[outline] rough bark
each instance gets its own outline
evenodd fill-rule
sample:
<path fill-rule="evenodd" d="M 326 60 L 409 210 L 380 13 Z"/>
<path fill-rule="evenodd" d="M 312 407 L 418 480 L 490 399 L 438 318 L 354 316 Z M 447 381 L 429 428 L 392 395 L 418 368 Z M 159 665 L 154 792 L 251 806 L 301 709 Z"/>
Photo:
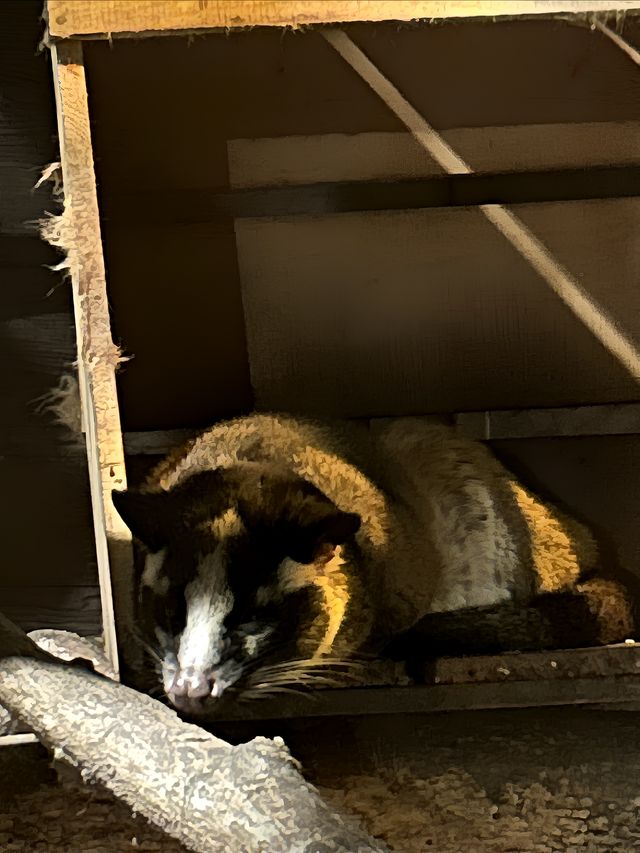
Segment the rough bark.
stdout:
<path fill-rule="evenodd" d="M 133 809 L 192 850 L 207 853 L 232 850 L 313 853 L 328 851 L 385 851 L 385 846 L 367 837 L 324 803 L 314 788 L 304 780 L 282 740 L 257 738 L 249 743 L 233 747 L 196 726 L 182 722 L 173 711 L 153 699 L 78 666 L 72 667 L 50 655 L 0 616 L 0 703 L 54 750 L 54 754 L 80 770 L 85 781 L 104 785 Z"/>

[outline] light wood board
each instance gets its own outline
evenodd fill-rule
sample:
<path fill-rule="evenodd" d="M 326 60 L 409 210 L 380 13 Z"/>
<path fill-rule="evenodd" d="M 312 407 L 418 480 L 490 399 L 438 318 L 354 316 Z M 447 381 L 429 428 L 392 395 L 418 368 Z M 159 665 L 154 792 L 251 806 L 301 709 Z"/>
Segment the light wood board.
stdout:
<path fill-rule="evenodd" d="M 330 181 L 380 180 L 441 175 L 442 170 L 409 133 L 372 132 L 228 140 L 229 176 L 231 185 L 238 188 L 312 183 Z M 614 164 L 620 166 L 640 163 L 640 121 L 529 124 L 495 127 L 452 128 L 444 130 L 441 135 L 478 172 L 518 171 L 588 167 Z"/>
<path fill-rule="evenodd" d="M 562 406 L 638 400 L 638 386 L 565 307 L 545 283 L 475 209 L 456 209 L 236 221 L 236 231 L 252 380 L 258 408 L 352 417 L 388 416 L 425 413 Z M 640 344 L 638 280 L 640 253 L 637 247 L 640 201 L 633 199 L 515 206 L 519 216 L 634 340 Z"/>
<path fill-rule="evenodd" d="M 638 9 L 638 0 L 410 0 L 283 0 L 188 0 L 81 0 L 50 0 L 47 4 L 50 36 L 61 38 L 91 36 L 105 36 L 171 31 L 262 26 L 295 27 L 306 25 L 342 22 L 512 16 L 626 10 Z"/>
<path fill-rule="evenodd" d="M 60 144 L 69 232 L 67 236 L 73 289 L 78 355 L 78 375 L 83 403 L 96 548 L 101 596 L 105 647 L 114 670 L 119 671 L 112 586 L 112 569 L 118 572 L 121 586 L 132 558 L 129 533 L 111 504 L 111 490 L 127 486 L 115 378 L 117 354 L 111 334 L 93 161 L 87 94 L 81 44 L 72 42 L 53 48 L 52 52 Z"/>

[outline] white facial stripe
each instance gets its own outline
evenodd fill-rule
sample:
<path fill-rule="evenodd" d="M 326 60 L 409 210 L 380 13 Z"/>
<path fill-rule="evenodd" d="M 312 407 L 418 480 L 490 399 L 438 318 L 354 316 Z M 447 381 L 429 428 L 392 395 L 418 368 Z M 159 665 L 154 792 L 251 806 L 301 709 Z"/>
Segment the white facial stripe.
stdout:
<path fill-rule="evenodd" d="M 144 569 L 141 578 L 141 584 L 148 587 L 161 594 L 167 590 L 162 587 L 168 587 L 168 579 L 160 577 L 166 554 L 166 548 L 154 553 L 148 553 L 146 556 Z M 166 585 L 162 582 L 166 581 Z"/>
<path fill-rule="evenodd" d="M 224 547 L 218 546 L 214 552 L 204 557 L 199 563 L 196 576 L 186 587 L 185 594 L 187 605 L 186 625 L 179 642 L 178 659 L 181 670 L 191 666 L 199 669 L 207 669 L 219 664 L 223 638 L 223 623 L 233 606 L 233 596 L 227 585 L 224 560 Z"/>

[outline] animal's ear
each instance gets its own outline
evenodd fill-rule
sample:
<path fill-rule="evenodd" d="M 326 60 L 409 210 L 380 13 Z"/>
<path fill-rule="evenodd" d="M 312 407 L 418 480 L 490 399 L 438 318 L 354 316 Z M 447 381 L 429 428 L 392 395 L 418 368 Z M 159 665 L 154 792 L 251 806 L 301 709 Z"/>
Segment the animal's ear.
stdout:
<path fill-rule="evenodd" d="M 130 491 L 112 491 L 112 502 L 118 513 L 133 535 L 152 551 L 158 551 L 167 544 L 166 538 L 170 517 L 170 497 L 167 492 L 145 493 Z"/>
<path fill-rule="evenodd" d="M 330 502 L 324 500 L 317 502 L 315 509 L 308 517 L 298 519 L 290 526 L 285 545 L 289 557 L 299 563 L 309 564 L 332 554 L 335 547 L 345 543 L 356 534 L 362 524 L 358 514 L 341 511 Z"/>

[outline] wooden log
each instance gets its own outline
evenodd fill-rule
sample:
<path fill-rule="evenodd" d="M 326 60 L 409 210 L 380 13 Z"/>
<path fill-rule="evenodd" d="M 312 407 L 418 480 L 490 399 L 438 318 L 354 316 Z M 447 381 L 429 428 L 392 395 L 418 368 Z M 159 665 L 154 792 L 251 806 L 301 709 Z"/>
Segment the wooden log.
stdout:
<path fill-rule="evenodd" d="M 39 739 L 54 750 L 54 756 L 79 769 L 85 782 L 99 783 L 189 849 L 203 853 L 218 851 L 297 851 L 313 853 L 328 851 L 384 851 L 386 847 L 355 829 L 324 803 L 314 788 L 304 780 L 282 740 L 261 738 L 233 747 L 196 726 L 182 722 L 170 708 L 123 685 L 53 659 L 4 618 L 0 617 L 0 657 L 15 649 L 25 656 L 4 657 L 0 663 L 0 703 L 38 735 Z"/>

